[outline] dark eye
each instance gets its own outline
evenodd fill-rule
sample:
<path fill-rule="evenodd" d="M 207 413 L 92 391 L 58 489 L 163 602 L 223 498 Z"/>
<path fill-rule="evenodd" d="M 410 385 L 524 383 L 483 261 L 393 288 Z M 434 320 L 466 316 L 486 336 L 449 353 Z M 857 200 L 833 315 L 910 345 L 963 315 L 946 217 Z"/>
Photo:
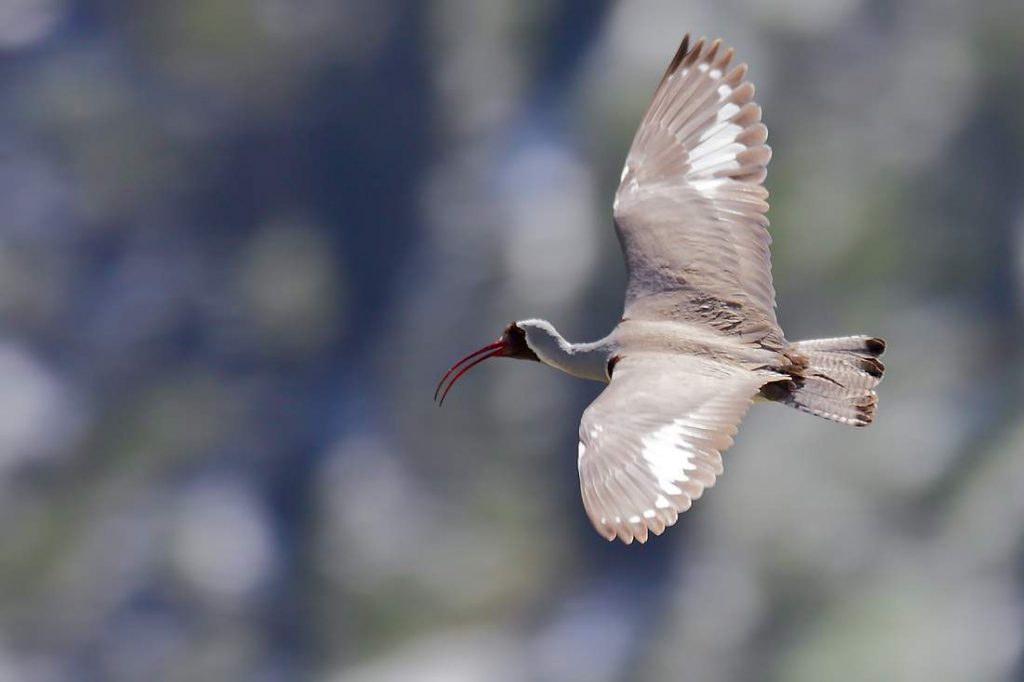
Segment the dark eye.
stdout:
<path fill-rule="evenodd" d="M 610 380 L 612 377 L 614 368 L 621 358 L 620 356 L 616 354 L 611 357 L 608 361 L 606 370 L 607 376 Z"/>

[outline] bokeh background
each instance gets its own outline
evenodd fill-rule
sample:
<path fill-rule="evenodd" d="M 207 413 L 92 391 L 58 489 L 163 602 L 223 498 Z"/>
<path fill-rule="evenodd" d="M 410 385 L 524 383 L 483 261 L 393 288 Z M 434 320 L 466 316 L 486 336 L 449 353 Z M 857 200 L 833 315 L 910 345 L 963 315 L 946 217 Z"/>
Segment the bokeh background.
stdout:
<path fill-rule="evenodd" d="M 0 681 L 213 680 L 380 682 L 759 680 L 1024 680 L 1024 5 L 1018 0 L 527 1 L 275 0 L 1 0 L 0 25 Z M 726 475 L 670 532 L 645 546 L 608 544 L 590 529 L 579 500 L 575 468 L 577 418 L 600 389 L 534 364 L 494 361 L 463 380 L 440 411 L 430 400 L 435 380 L 454 358 L 490 340 L 512 319 L 547 317 L 575 341 L 601 337 L 619 318 L 624 275 L 609 212 L 627 144 L 662 71 L 684 32 L 723 36 L 749 64 L 776 151 L 768 179 L 780 315 L 790 339 L 870 332 L 890 341 L 878 420 L 869 430 L 848 429 L 772 405 L 753 408 L 726 459 Z"/>

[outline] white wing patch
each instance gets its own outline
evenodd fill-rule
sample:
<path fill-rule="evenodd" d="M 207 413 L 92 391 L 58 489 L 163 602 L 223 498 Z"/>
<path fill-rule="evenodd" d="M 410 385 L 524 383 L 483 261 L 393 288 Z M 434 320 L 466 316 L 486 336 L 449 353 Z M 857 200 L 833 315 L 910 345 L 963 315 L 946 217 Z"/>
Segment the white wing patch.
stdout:
<path fill-rule="evenodd" d="M 686 479 L 686 471 L 696 469 L 696 465 L 691 462 L 688 443 L 683 438 L 686 419 L 676 419 L 642 439 L 642 454 L 663 492 L 670 495 L 678 495 L 683 492 L 673 481 Z"/>
<path fill-rule="evenodd" d="M 688 153 L 691 180 L 698 180 L 723 171 L 730 171 L 739 169 L 738 155 L 747 149 L 746 145 L 736 140 L 745 128 L 731 120 L 741 110 L 737 104 L 728 101 L 734 90 L 731 86 L 724 84 L 718 87 L 717 93 L 720 100 L 724 102 L 717 111 L 714 119 L 696 138 L 695 145 Z M 713 70 L 710 75 L 713 79 L 721 78 L 721 71 Z"/>

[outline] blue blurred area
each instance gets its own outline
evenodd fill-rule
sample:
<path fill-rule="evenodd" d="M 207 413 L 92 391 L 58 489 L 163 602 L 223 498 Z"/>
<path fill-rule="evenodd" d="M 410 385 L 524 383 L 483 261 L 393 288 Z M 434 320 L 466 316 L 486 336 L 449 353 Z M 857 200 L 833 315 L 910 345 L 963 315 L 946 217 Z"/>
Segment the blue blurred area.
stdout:
<path fill-rule="evenodd" d="M 68 680 L 489 680 L 1024 680 L 1024 357 L 1021 346 L 1024 281 L 1024 6 L 1010 0 L 963 3 L 781 0 L 777 2 L 404 2 L 400 0 L 154 0 L 149 2 L 5 0 L 0 6 L 0 530 L 0 679 L 57 682 Z M 751 410 L 717 486 L 669 532 L 642 547 L 606 543 L 590 529 L 579 499 L 575 463 L 578 416 L 599 389 L 530 363 L 490 362 L 462 381 L 441 411 L 429 401 L 436 380 L 453 359 L 493 338 L 510 319 L 548 317 L 574 341 L 600 337 L 620 318 L 623 272 L 609 209 L 629 140 L 663 69 L 685 32 L 723 37 L 750 66 L 775 153 L 768 180 L 780 318 L 792 339 L 874 333 L 890 342 L 878 420 L 869 430 L 847 429 L 770 405 Z"/>

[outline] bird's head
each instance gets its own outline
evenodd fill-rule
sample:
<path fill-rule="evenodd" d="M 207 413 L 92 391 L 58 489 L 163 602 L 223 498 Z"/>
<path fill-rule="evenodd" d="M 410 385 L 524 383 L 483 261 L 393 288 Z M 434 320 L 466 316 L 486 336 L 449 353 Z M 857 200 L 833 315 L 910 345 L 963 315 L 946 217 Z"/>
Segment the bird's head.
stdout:
<path fill-rule="evenodd" d="M 509 323 L 497 340 L 469 354 L 458 361 L 448 370 L 439 382 L 435 392 L 435 401 L 439 395 L 441 404 L 456 381 L 473 367 L 487 359 L 495 357 L 504 357 L 536 361 L 540 360 L 530 344 L 529 337 L 540 329 L 536 319 Z M 450 376 L 451 380 L 443 390 L 442 389 Z"/>

